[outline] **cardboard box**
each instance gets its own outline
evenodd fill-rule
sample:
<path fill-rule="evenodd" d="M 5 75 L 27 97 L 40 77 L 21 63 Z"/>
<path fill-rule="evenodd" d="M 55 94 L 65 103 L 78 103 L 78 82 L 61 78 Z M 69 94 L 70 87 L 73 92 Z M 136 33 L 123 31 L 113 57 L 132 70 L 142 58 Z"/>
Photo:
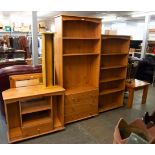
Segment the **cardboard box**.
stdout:
<path fill-rule="evenodd" d="M 117 35 L 117 31 L 115 30 L 105 30 L 105 34 L 108 35 Z"/>

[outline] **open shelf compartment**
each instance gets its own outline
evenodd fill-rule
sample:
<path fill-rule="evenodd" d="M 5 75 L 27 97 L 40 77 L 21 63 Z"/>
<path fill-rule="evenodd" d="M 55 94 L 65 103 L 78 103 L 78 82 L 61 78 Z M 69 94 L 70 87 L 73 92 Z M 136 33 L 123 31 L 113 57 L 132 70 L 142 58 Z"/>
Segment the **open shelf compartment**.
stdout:
<path fill-rule="evenodd" d="M 100 38 L 100 30 L 99 32 L 100 23 L 93 22 L 93 21 L 77 20 L 64 20 L 63 23 L 63 37 L 72 37 L 79 38 L 77 37 L 84 38 L 98 38 L 96 37 Z M 82 29 L 82 34 L 81 32 Z"/>
<path fill-rule="evenodd" d="M 113 94 L 108 94 L 101 96 L 99 96 L 99 112 L 101 112 L 109 110 L 123 106 L 124 92 L 125 91 L 118 91 L 120 92 L 111 93 Z"/>
<path fill-rule="evenodd" d="M 51 97 L 42 97 L 40 98 L 28 100 L 24 100 L 20 102 L 21 110 L 21 114 L 25 114 L 34 112 L 38 112 L 39 111 L 51 109 L 51 100 L 50 102 Z"/>
<path fill-rule="evenodd" d="M 115 67 L 120 66 L 126 66 L 127 64 L 128 59 L 128 55 L 109 55 L 103 56 L 102 54 L 101 59 L 101 69 L 103 67 L 104 68 L 113 67 L 117 66 Z"/>
<path fill-rule="evenodd" d="M 99 71 L 98 73 L 99 67 L 99 55 L 92 57 L 91 56 L 83 57 L 72 57 L 72 59 L 68 58 L 70 57 L 65 57 L 64 61 L 63 70 L 64 74 L 63 75 L 63 85 L 65 89 L 66 87 L 66 91 L 69 90 L 76 88 L 80 88 L 87 87 L 85 88 L 92 87 L 98 87 Z"/>
<path fill-rule="evenodd" d="M 115 81 L 103 83 L 100 84 L 100 95 L 103 95 L 112 93 L 122 90 L 126 89 L 125 88 L 125 80 L 118 80 L 116 81 Z"/>
<path fill-rule="evenodd" d="M 94 53 L 98 54 L 100 53 L 100 49 L 99 44 L 100 46 L 100 40 L 77 40 L 79 41 L 75 40 L 64 40 L 63 43 L 63 53 L 64 55 L 75 54 L 90 54 L 88 53 L 96 54 Z"/>
<path fill-rule="evenodd" d="M 109 37 L 109 38 L 104 39 L 104 37 L 102 37 L 102 43 L 101 50 L 102 48 L 101 52 L 102 50 L 101 54 L 116 53 L 123 53 L 128 54 L 129 50 L 130 40 L 129 38 L 125 39 L 119 38 L 119 35 L 118 37 L 112 38 Z"/>
<path fill-rule="evenodd" d="M 126 69 L 122 68 L 115 68 L 111 69 L 101 70 L 100 75 L 100 82 L 103 83 L 101 82 L 106 82 L 113 81 L 119 79 L 117 80 L 122 79 L 126 79 L 126 75 L 127 69 L 125 68 Z"/>
<path fill-rule="evenodd" d="M 20 113 L 19 102 L 15 102 L 11 104 L 7 104 L 6 106 L 7 110 L 7 116 L 8 120 L 7 118 L 8 122 L 7 121 L 8 128 L 8 135 L 9 141 L 16 140 L 14 139 L 22 138 L 22 134 L 21 125 Z"/>
<path fill-rule="evenodd" d="M 60 95 L 56 95 L 58 96 L 54 96 L 52 101 L 53 103 L 53 110 L 54 108 L 53 113 L 53 123 L 54 129 L 62 128 L 64 124 L 64 103 L 63 105 L 64 100 L 64 96 Z"/>
<path fill-rule="evenodd" d="M 51 114 L 51 110 L 43 110 L 45 111 L 35 112 L 30 114 L 26 114 L 22 116 L 22 125 L 23 129 L 25 127 L 29 127 L 38 125 L 52 122 Z"/>

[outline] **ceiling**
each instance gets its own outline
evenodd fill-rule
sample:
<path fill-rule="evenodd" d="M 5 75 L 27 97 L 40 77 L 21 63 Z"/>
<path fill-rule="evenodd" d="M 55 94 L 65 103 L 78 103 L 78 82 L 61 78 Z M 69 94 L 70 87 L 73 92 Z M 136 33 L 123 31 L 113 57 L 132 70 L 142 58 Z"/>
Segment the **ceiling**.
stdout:
<path fill-rule="evenodd" d="M 51 11 L 53 12 L 48 12 L 39 17 L 40 20 L 50 19 L 55 18 L 53 17 L 61 14 L 67 15 L 80 16 L 84 16 L 93 17 L 102 18 L 104 16 L 111 15 L 115 15 L 121 17 L 129 17 L 132 12 L 133 14 L 133 11 Z M 38 12 L 38 14 L 41 13 L 43 12 Z"/>
<path fill-rule="evenodd" d="M 130 11 L 43 11 L 45 12 L 41 11 L 43 12 L 37 12 L 38 17 L 38 21 L 48 20 L 52 21 L 55 15 L 56 16 L 62 14 L 67 15 L 84 16 L 92 17 L 103 18 L 105 16 L 115 16 L 122 19 L 122 18 L 126 20 L 136 20 L 136 21 L 140 20 L 144 20 L 144 17 L 140 17 L 134 18 L 131 17 L 131 14 L 136 13 L 140 13 L 142 12 Z M 0 22 L 3 18 L 3 20 L 9 20 L 13 21 L 17 20 L 20 21 L 28 19 L 26 20 L 30 22 L 31 22 L 31 16 L 32 12 L 24 11 L 0 11 Z M 155 20 L 155 15 L 153 17 Z"/>

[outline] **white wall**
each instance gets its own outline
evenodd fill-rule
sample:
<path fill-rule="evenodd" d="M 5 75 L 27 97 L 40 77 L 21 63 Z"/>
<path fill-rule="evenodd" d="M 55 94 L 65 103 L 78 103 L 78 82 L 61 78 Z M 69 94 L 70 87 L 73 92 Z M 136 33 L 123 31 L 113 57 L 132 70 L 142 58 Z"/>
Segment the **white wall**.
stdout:
<path fill-rule="evenodd" d="M 132 36 L 132 39 L 135 40 L 142 40 L 143 38 L 144 23 L 130 22 L 121 22 L 121 23 L 105 24 L 103 24 L 102 31 L 103 34 L 104 32 L 104 31 L 108 29 L 111 30 L 117 30 L 117 34 L 120 35 L 127 35 Z"/>
<path fill-rule="evenodd" d="M 143 38 L 144 25 L 144 21 L 140 22 L 126 21 L 128 22 L 123 22 L 108 24 L 104 23 L 106 24 L 103 23 L 102 28 L 102 34 L 104 34 L 105 30 L 117 30 L 117 34 L 120 35 L 128 35 L 132 36 L 132 39 L 135 40 L 142 40 Z M 155 22 L 150 22 L 150 24 L 149 28 L 155 29 Z M 153 40 L 155 39 L 150 39 Z"/>

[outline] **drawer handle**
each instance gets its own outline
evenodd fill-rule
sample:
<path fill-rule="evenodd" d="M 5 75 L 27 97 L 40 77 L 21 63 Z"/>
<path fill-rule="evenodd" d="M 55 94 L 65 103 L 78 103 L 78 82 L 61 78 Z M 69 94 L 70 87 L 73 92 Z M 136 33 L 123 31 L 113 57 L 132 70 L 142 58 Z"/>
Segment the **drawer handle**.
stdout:
<path fill-rule="evenodd" d="M 39 128 L 37 129 L 38 133 L 40 133 L 40 129 Z"/>

